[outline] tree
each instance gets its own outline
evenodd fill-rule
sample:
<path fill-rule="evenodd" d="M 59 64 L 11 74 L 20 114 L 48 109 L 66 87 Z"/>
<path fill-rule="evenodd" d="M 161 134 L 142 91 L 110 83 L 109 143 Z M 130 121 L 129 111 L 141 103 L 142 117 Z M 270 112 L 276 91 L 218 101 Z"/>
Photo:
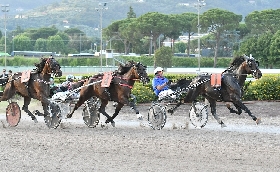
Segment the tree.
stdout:
<path fill-rule="evenodd" d="M 258 50 L 257 51 L 258 43 L 258 38 L 254 36 L 255 37 L 252 37 L 248 38 L 241 43 L 240 50 L 240 54 L 244 54 L 248 55 L 250 54 L 254 55 Z"/>
<path fill-rule="evenodd" d="M 186 48 L 186 44 L 183 42 L 179 42 L 174 45 L 175 49 L 175 52 L 181 53 L 185 53 Z"/>
<path fill-rule="evenodd" d="M 39 38 L 47 39 L 50 36 L 55 36 L 58 31 L 58 29 L 53 26 L 54 27 L 45 27 L 37 29 L 29 29 L 25 31 L 25 33 L 29 38 L 30 36 L 30 39 L 35 41 Z"/>
<path fill-rule="evenodd" d="M 155 66 L 161 66 L 165 68 L 172 67 L 172 61 L 173 53 L 171 48 L 169 47 L 162 47 L 156 50 L 154 58 L 155 58 Z"/>
<path fill-rule="evenodd" d="M 280 57 L 280 30 L 278 30 L 273 36 L 271 39 L 270 53 L 271 57 L 268 59 L 271 65 L 271 69 L 273 66 L 272 64 L 275 64 L 277 62 L 277 58 Z"/>
<path fill-rule="evenodd" d="M 127 13 L 127 17 L 128 19 L 132 18 L 136 18 L 136 14 L 131 6 L 129 8 L 129 12 Z"/>
<path fill-rule="evenodd" d="M 273 35 L 272 33 L 265 33 L 267 34 L 262 34 L 258 39 L 257 44 L 257 48 L 256 46 L 257 51 L 253 54 L 253 56 L 258 58 L 258 59 L 261 63 L 262 64 L 267 68 L 268 68 L 268 65 L 271 64 L 269 59 L 270 59 L 271 54 L 270 51 L 271 45 L 272 47 L 271 42 Z"/>
<path fill-rule="evenodd" d="M 70 36 L 74 36 L 78 34 L 86 34 L 84 32 L 77 28 L 71 28 L 67 29 L 63 32 L 69 35 Z"/>
<path fill-rule="evenodd" d="M 154 50 L 154 52 L 155 52 L 157 48 L 156 44 L 159 36 L 162 34 L 166 33 L 170 33 L 172 29 L 174 26 L 170 24 L 170 19 L 168 15 L 163 14 L 156 12 L 149 12 L 137 18 L 137 27 L 135 28 L 139 29 L 139 32 L 143 34 L 143 37 L 148 37 L 151 39 Z M 152 52 L 152 47 L 150 47 L 149 56 L 153 51 Z"/>
<path fill-rule="evenodd" d="M 222 33 L 225 31 L 230 31 L 235 30 L 239 25 L 239 21 L 240 23 L 242 19 L 242 15 L 237 15 L 232 12 L 226 11 L 227 10 L 215 9 L 211 9 L 205 12 L 204 12 L 202 16 L 200 17 L 200 21 L 201 27 L 204 32 L 209 32 L 215 36 L 216 44 L 215 46 L 214 63 L 213 67 L 216 67 L 217 63 L 217 55 L 221 39 Z"/>
<path fill-rule="evenodd" d="M 50 36 L 48 39 L 47 46 L 47 50 L 53 52 L 59 53 L 60 52 L 64 49 L 64 44 L 62 38 L 58 35 L 54 35 L 56 36 Z"/>
<path fill-rule="evenodd" d="M 42 51 L 47 51 L 47 39 L 39 38 L 38 40 L 37 38 L 34 48 L 35 51 L 39 51 L 44 52 Z"/>
<path fill-rule="evenodd" d="M 33 46 L 31 42 L 31 39 L 28 37 L 22 34 L 15 36 L 14 41 L 14 49 L 18 51 L 31 51 L 33 50 Z"/>
<path fill-rule="evenodd" d="M 193 25 L 193 19 L 194 21 L 197 17 L 197 14 L 193 13 L 184 13 L 180 15 L 177 15 L 177 19 L 179 20 L 179 26 L 177 27 L 180 27 L 180 31 L 187 34 L 188 38 L 187 51 L 188 57 L 190 53 L 190 39 L 193 34 L 197 31 Z"/>
<path fill-rule="evenodd" d="M 280 31 L 280 22 L 279 24 L 280 16 L 280 9 L 272 10 L 274 9 L 268 9 L 270 10 L 256 11 L 255 11 L 251 13 L 245 17 L 245 22 L 248 28 L 251 30 L 251 34 L 258 34 L 256 35 L 262 34 L 268 32 L 275 34 L 279 29 Z"/>

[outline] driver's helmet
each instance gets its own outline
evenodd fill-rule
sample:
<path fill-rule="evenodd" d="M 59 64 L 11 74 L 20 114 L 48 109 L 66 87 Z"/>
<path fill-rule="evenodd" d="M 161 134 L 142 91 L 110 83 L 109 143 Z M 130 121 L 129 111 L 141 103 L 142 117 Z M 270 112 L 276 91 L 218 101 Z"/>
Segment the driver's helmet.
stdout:
<path fill-rule="evenodd" d="M 154 71 L 155 76 L 156 75 L 158 71 L 163 71 L 163 68 L 161 67 L 157 67 Z"/>
<path fill-rule="evenodd" d="M 66 80 L 71 82 L 74 81 L 74 76 L 72 75 L 67 75 L 66 78 Z"/>

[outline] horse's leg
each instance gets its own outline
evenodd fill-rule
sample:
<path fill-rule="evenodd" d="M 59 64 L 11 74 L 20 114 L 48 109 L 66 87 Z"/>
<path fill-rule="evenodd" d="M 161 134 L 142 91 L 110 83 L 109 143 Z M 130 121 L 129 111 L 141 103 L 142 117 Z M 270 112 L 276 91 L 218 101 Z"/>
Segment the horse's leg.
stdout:
<path fill-rule="evenodd" d="M 179 106 L 182 105 L 181 99 L 178 103 L 177 101 L 177 104 L 173 107 L 172 107 L 166 111 L 169 113 L 171 113 L 171 116 Z"/>
<path fill-rule="evenodd" d="M 107 121 L 106 119 L 105 123 L 110 123 L 108 122 L 114 123 L 114 122 L 110 116 L 106 113 L 105 108 L 107 105 L 109 101 L 106 99 L 101 99 L 101 105 L 99 109 L 99 112 L 103 114 L 103 115 L 107 117 Z"/>
<path fill-rule="evenodd" d="M 118 103 L 116 107 L 115 111 L 113 115 L 110 119 L 108 118 L 105 123 L 111 122 L 112 126 L 115 126 L 115 122 L 113 120 L 119 113 L 122 108 L 122 107 L 125 105 L 119 102 Z"/>
<path fill-rule="evenodd" d="M 222 127 L 226 127 L 226 126 L 222 120 L 220 119 L 216 113 L 216 100 L 209 98 L 206 99 L 208 100 L 210 104 L 211 112 L 212 115 L 221 126 Z"/>
<path fill-rule="evenodd" d="M 237 106 L 241 108 L 243 110 L 255 121 L 256 121 L 256 124 L 260 124 L 261 123 L 261 119 L 254 116 L 248 108 L 244 105 L 240 99 L 236 99 L 233 103 Z"/>
<path fill-rule="evenodd" d="M 226 107 L 229 109 L 230 113 L 235 113 L 239 115 L 242 113 L 242 109 L 237 105 L 234 103 L 233 103 L 235 107 L 237 110 L 237 112 L 235 109 L 231 108 L 229 102 L 228 104 L 227 102 Z"/>
<path fill-rule="evenodd" d="M 22 108 L 22 111 L 23 109 L 25 113 L 26 112 L 30 117 L 31 115 L 32 121 L 33 119 L 36 124 L 38 122 L 35 116 L 29 111 L 28 107 L 29 103 L 30 105 L 31 99 L 30 97 L 24 97 L 24 104 Z"/>
<path fill-rule="evenodd" d="M 87 99 L 87 97 L 85 98 L 82 96 L 81 95 L 78 101 L 75 105 L 72 111 L 68 114 L 67 113 L 67 118 L 71 118 L 74 113 Z"/>
<path fill-rule="evenodd" d="M 135 103 L 136 105 L 136 97 L 132 94 L 130 94 L 130 98 L 129 105 L 131 108 L 132 109 L 134 110 L 136 114 L 138 119 L 141 120 L 143 119 L 143 116 L 138 112 L 140 111 L 136 108 Z"/>
<path fill-rule="evenodd" d="M 239 115 L 242 113 L 242 109 L 240 107 L 233 103 L 235 107 L 237 110 L 236 110 L 232 108 L 231 109 L 230 103 L 226 103 L 226 107 L 229 109 L 230 113 L 235 113 Z"/>

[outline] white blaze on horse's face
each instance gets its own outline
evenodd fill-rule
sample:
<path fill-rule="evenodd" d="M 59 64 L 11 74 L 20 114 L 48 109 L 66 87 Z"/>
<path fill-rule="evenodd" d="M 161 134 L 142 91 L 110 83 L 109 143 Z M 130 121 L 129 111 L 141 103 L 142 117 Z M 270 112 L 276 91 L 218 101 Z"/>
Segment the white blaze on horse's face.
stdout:
<path fill-rule="evenodd" d="M 258 79 L 262 77 L 262 74 L 259 68 L 259 62 L 257 61 L 252 57 L 251 56 L 249 57 L 246 56 L 246 60 L 247 58 L 246 62 L 249 68 L 250 68 L 250 72 L 256 80 L 257 79 Z"/>

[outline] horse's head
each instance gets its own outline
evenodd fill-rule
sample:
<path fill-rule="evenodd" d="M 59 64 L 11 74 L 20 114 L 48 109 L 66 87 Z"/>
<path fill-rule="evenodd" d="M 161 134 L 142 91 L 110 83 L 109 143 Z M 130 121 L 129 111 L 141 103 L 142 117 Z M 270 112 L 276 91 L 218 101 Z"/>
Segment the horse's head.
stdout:
<path fill-rule="evenodd" d="M 252 57 L 247 57 L 249 56 L 244 55 L 245 63 L 244 61 L 245 65 L 245 68 L 248 73 L 248 74 L 252 74 L 255 79 L 258 79 L 262 77 L 262 74 L 259 68 L 259 62 Z"/>
<path fill-rule="evenodd" d="M 51 73 L 55 75 L 57 77 L 58 77 L 62 76 L 62 72 L 60 68 L 60 64 L 53 58 L 52 57 L 50 58 L 46 58 L 41 61 L 45 61 L 44 66 L 42 72 L 45 73 L 49 73 L 49 74 Z"/>
<path fill-rule="evenodd" d="M 127 74 L 134 75 L 136 80 L 137 79 L 138 79 L 145 84 L 150 82 L 150 80 L 146 71 L 146 66 L 145 66 L 141 63 L 132 61 L 128 61 L 125 65 L 120 65 L 118 71 L 120 72 L 118 73 Z"/>
<path fill-rule="evenodd" d="M 131 66 L 126 64 L 125 65 L 121 64 L 119 64 L 119 66 L 116 72 L 118 74 L 123 75 L 129 71 L 131 69 L 132 65 Z"/>
<path fill-rule="evenodd" d="M 137 72 L 138 78 L 143 84 L 146 84 L 150 82 L 150 80 L 146 71 L 147 67 L 142 64 L 143 63 L 138 62 L 134 64 L 134 69 L 135 67 Z"/>

